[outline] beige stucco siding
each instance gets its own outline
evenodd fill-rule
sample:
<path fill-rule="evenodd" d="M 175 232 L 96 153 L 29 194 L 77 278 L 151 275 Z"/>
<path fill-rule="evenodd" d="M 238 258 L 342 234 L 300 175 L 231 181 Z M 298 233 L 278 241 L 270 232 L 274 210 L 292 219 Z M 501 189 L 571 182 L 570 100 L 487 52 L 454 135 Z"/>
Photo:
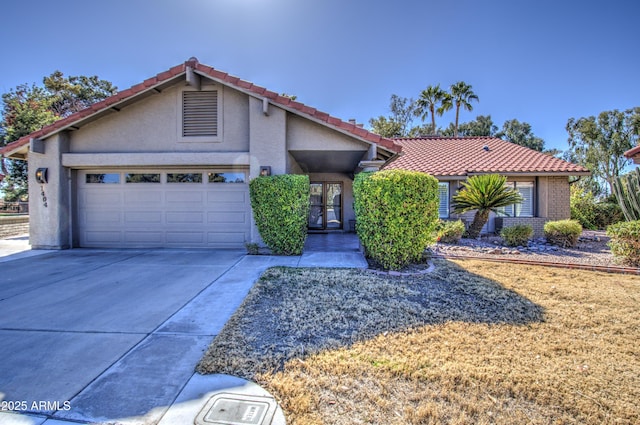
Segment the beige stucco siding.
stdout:
<path fill-rule="evenodd" d="M 322 126 L 309 120 L 290 114 L 287 116 L 287 133 L 288 149 L 296 151 L 315 150 L 342 150 L 346 151 L 357 150 L 367 151 L 369 147 L 365 142 L 358 141 L 353 138 L 338 132 Z"/>
<path fill-rule="evenodd" d="M 206 151 L 225 152 L 247 152 L 249 148 L 249 120 L 248 113 L 249 105 L 248 96 L 227 87 L 215 86 L 219 90 L 222 111 L 220 115 L 222 135 L 217 142 L 189 142 L 179 137 L 179 127 L 181 126 L 180 101 L 181 91 L 187 89 L 183 84 L 166 89 L 162 92 L 125 107 L 118 112 L 113 112 L 71 133 L 70 150 L 75 153 L 110 152 L 202 152 Z M 207 89 L 214 86 L 203 86 Z"/>
<path fill-rule="evenodd" d="M 47 155 L 33 153 L 29 154 L 29 185 L 30 243 L 33 249 L 62 249 L 71 247 L 71 221 L 73 209 L 71 199 L 71 176 L 70 170 L 62 166 L 60 162 L 61 155 L 68 150 L 69 142 L 66 133 L 60 133 L 47 140 Z M 39 168 L 47 168 L 48 182 L 43 185 L 37 182 L 35 178 L 35 171 Z"/>

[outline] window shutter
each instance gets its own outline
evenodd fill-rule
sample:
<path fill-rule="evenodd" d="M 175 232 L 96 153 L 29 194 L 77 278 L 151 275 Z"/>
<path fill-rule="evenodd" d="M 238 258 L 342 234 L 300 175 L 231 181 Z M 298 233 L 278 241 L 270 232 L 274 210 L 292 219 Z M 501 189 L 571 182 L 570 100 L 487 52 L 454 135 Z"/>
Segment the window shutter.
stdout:
<path fill-rule="evenodd" d="M 449 218 L 449 182 L 440 182 L 439 185 L 439 198 L 440 202 L 439 207 L 439 218 Z"/>
<path fill-rule="evenodd" d="M 183 137 L 212 136 L 218 136 L 218 91 L 184 91 L 182 105 L 183 109 L 182 114 L 183 119 L 182 132 Z"/>
<path fill-rule="evenodd" d="M 525 183 L 519 182 L 515 184 L 518 191 L 524 199 L 522 203 L 516 205 L 516 216 L 523 217 L 533 217 L 533 183 Z"/>

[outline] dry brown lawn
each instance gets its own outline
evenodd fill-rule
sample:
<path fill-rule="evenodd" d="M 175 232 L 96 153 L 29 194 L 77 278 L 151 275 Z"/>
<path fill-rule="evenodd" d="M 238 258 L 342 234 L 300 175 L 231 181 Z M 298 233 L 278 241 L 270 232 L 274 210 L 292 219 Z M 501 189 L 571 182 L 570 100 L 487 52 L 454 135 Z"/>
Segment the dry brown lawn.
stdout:
<path fill-rule="evenodd" d="M 640 277 L 477 261 L 437 261 L 433 274 L 413 278 L 381 277 L 364 271 L 350 270 L 274 268 L 266 272 L 202 359 L 198 371 L 205 373 L 227 373 L 255 380 L 277 397 L 290 424 L 640 424 Z"/>

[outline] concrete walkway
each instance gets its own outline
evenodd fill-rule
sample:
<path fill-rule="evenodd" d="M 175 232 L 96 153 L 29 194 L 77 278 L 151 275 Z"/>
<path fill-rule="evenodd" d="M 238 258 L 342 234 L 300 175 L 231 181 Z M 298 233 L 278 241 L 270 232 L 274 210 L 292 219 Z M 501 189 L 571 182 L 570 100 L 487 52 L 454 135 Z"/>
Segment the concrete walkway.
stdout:
<path fill-rule="evenodd" d="M 313 267 L 366 267 L 366 261 L 358 251 L 330 252 L 310 251 L 298 257 L 250 256 L 238 250 L 109 250 L 79 249 L 63 251 L 29 251 L 26 239 L 0 242 L 0 259 L 3 263 L 0 283 L 0 402 L 4 402 L 4 412 L 0 412 L 0 424 L 60 425 L 73 423 L 172 424 L 191 423 L 215 391 L 230 389 L 242 393 L 264 395 L 258 386 L 230 377 L 218 375 L 202 376 L 194 373 L 194 368 L 208 346 L 243 300 L 247 293 L 264 270 L 272 266 Z M 273 423 L 284 423 L 284 416 L 279 412 Z"/>

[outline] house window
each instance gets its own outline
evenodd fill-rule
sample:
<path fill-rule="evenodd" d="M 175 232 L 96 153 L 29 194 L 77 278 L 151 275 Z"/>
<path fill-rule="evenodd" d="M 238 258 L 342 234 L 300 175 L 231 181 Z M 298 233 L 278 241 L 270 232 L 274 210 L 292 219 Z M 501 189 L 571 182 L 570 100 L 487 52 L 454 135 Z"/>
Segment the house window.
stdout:
<path fill-rule="evenodd" d="M 438 189 L 439 187 L 439 218 L 449 218 L 449 182 L 439 182 Z"/>
<path fill-rule="evenodd" d="M 219 94 L 219 90 L 204 90 L 200 91 L 186 90 L 181 92 L 180 101 L 181 115 L 180 136 L 182 141 L 189 142 L 213 142 L 218 141 L 221 134 L 220 103 Z"/>
<path fill-rule="evenodd" d="M 202 183 L 202 173 L 167 173 L 167 183 Z"/>
<path fill-rule="evenodd" d="M 507 182 L 507 186 L 518 191 L 523 198 L 523 203 L 512 205 L 501 209 L 502 213 L 512 217 L 534 217 L 534 186 L 533 182 Z"/>
<path fill-rule="evenodd" d="M 116 184 L 120 183 L 120 174 L 116 173 L 102 173 L 100 174 L 86 174 L 86 178 L 85 182 L 89 184 Z"/>
<path fill-rule="evenodd" d="M 208 181 L 211 183 L 245 183 L 245 173 L 241 172 L 222 172 L 220 173 L 208 173 Z"/>
<path fill-rule="evenodd" d="M 126 175 L 126 183 L 160 183 L 160 174 L 150 174 L 134 173 L 130 173 Z"/>

